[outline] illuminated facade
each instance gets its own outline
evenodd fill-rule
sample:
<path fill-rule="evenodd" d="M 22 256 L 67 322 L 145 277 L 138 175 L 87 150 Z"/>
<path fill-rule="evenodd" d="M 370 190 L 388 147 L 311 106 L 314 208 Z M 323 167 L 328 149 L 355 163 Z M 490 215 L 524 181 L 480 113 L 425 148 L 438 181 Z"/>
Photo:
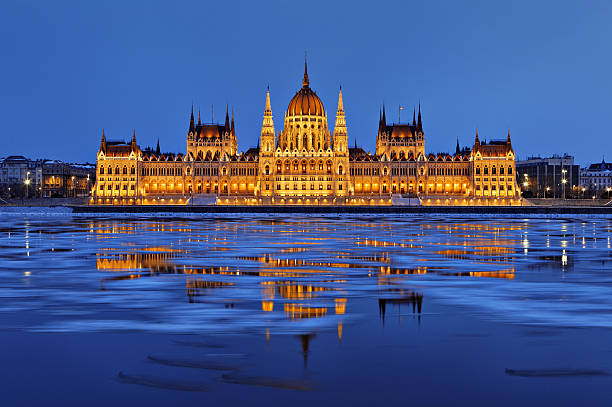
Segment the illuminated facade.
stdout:
<path fill-rule="evenodd" d="M 97 179 L 92 204 L 185 204 L 190 203 L 296 205 L 382 205 L 419 203 L 427 205 L 520 205 L 520 193 L 516 180 L 515 157 L 510 138 L 501 141 L 481 142 L 477 133 L 472 148 L 460 149 L 458 144 L 454 154 L 427 154 L 420 108 L 410 124 L 387 124 L 384 106 L 380 115 L 375 153 L 371 154 L 358 147 L 349 148 L 347 126 L 341 89 L 339 93 L 334 129 L 330 131 L 326 112 L 320 99 L 310 86 L 306 65 L 302 86 L 289 103 L 281 132 L 275 130 L 269 92 L 267 92 L 259 146 L 239 153 L 233 114 L 226 113 L 224 125 L 202 123 L 199 116 L 196 124 L 192 108 L 185 154 L 163 154 L 158 150 L 140 150 L 134 134 L 130 143 L 107 141 L 104 134 L 97 158 Z"/>

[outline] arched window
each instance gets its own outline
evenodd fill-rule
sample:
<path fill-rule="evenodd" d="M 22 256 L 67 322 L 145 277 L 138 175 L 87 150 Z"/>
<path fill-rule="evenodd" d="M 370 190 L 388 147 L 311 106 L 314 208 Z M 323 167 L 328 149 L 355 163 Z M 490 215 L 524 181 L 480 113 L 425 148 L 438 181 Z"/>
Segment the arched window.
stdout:
<path fill-rule="evenodd" d="M 330 161 L 327 161 L 327 173 L 330 174 L 331 174 L 332 170 L 332 165 Z"/>
<path fill-rule="evenodd" d="M 100 174 L 104 174 L 104 167 L 102 166 L 100 166 L 99 172 Z"/>
<path fill-rule="evenodd" d="M 492 168 L 492 175 L 496 175 L 497 171 L 496 172 L 496 168 L 494 165 Z"/>
<path fill-rule="evenodd" d="M 338 168 L 338 171 L 339 175 L 343 175 L 343 167 L 341 164 Z"/>
<path fill-rule="evenodd" d="M 120 170 L 118 166 L 115 168 L 115 174 L 118 175 L 120 174 Z"/>
<path fill-rule="evenodd" d="M 484 175 L 488 175 L 489 174 L 488 167 L 489 166 L 485 166 L 484 169 Z"/>
<path fill-rule="evenodd" d="M 307 164 L 306 160 L 303 160 L 302 163 L 302 173 L 304 173 L 304 175 L 307 171 Z"/>
<path fill-rule="evenodd" d="M 512 168 L 510 165 L 508 168 L 508 175 L 511 175 L 512 173 Z"/>
<path fill-rule="evenodd" d="M 135 173 L 135 168 L 133 165 L 131 168 L 131 175 L 134 175 Z"/>
<path fill-rule="evenodd" d="M 277 173 L 282 173 L 282 162 L 279 160 L 277 163 Z"/>
<path fill-rule="evenodd" d="M 269 175 L 270 173 L 270 169 L 269 165 L 266 165 L 265 168 L 265 175 Z"/>
<path fill-rule="evenodd" d="M 298 161 L 296 160 L 294 162 L 293 169 L 296 173 L 298 170 Z"/>
<path fill-rule="evenodd" d="M 504 175 L 504 167 L 502 167 L 504 166 L 500 167 L 500 175 Z"/>
<path fill-rule="evenodd" d="M 323 165 L 322 161 L 319 161 L 319 171 L 322 171 L 323 169 Z"/>

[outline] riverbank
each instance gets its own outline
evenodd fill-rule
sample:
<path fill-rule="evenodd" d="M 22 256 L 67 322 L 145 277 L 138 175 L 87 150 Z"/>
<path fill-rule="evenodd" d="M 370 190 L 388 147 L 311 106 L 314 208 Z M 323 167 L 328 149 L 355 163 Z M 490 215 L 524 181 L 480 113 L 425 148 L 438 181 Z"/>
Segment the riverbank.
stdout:
<path fill-rule="evenodd" d="M 149 205 L 127 206 L 111 206 L 76 205 L 70 206 L 74 213 L 212 213 L 335 213 L 358 214 L 508 214 L 515 215 L 528 214 L 545 215 L 549 214 L 564 215 L 583 214 L 612 215 L 612 207 L 606 206 L 475 206 L 279 206 L 270 206 L 258 205 L 248 206 L 230 205 L 226 206 L 220 205 Z"/>
<path fill-rule="evenodd" d="M 90 197 L 71 197 L 69 198 L 27 198 L 29 199 L 16 198 L 5 200 L 4 199 L 0 200 L 0 206 L 5 207 L 45 207 L 68 206 L 86 205 Z"/>

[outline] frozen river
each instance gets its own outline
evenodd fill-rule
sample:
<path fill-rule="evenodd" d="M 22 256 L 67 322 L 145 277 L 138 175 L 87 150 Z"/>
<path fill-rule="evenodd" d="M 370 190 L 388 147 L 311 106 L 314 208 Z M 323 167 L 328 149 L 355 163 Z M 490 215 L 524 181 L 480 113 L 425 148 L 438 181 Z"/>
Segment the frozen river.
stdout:
<path fill-rule="evenodd" d="M 59 404 L 101 404 L 147 400 L 147 404 L 190 403 L 196 400 L 257 404 L 255 397 L 290 397 L 296 405 L 344 400 L 342 404 L 404 404 L 410 401 L 435 405 L 539 403 L 609 405 L 609 388 L 612 383 L 612 218 L 551 218 L 358 215 L 324 216 L 279 215 L 173 216 L 81 216 L 59 209 L 48 212 L 0 209 L 0 324 L 4 381 L 12 390 L 1 395 L 11 406 L 19 400 L 37 404 L 53 398 Z M 35 383 L 38 391 L 29 395 L 26 388 Z M 101 393 L 95 399 L 87 399 L 96 388 Z"/>

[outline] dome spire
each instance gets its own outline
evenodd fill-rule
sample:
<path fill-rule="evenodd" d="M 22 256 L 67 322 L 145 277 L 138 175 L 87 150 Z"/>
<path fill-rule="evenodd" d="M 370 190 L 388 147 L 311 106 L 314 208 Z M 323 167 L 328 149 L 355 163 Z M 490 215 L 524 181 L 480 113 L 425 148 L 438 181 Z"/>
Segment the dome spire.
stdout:
<path fill-rule="evenodd" d="M 305 67 L 303 81 L 303 87 L 305 88 L 309 87 L 309 80 L 307 72 L 307 57 L 305 52 Z"/>

